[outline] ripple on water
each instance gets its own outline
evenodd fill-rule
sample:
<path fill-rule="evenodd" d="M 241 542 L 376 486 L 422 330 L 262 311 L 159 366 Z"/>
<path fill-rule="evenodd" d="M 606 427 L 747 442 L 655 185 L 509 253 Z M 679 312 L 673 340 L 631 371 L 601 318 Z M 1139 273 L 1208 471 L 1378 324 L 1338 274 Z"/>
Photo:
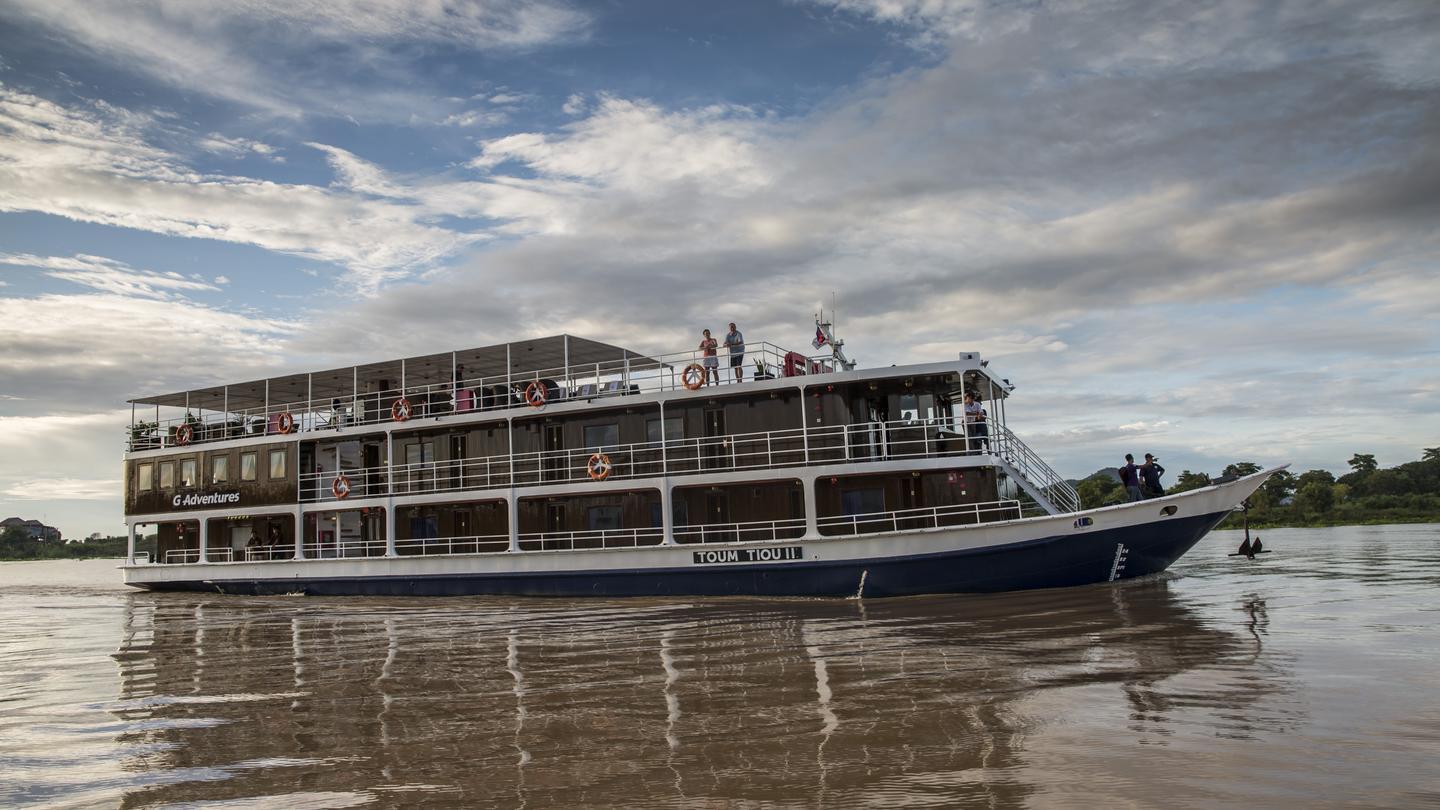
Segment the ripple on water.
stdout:
<path fill-rule="evenodd" d="M 1266 532 L 1272 554 L 1253 562 L 1223 556 L 1240 542 L 1237 533 L 1214 534 L 1167 575 L 1118 585 L 1011 594 L 879 600 L 689 599 L 685 600 L 277 599 L 118 592 L 107 587 L 72 588 L 80 569 L 31 567 L 18 584 L 0 579 L 0 805 L 26 807 L 118 805 L 153 807 L 793 806 L 818 807 L 1088 806 L 1127 801 L 1140 806 L 1415 805 L 1439 796 L 1429 767 L 1440 740 L 1431 679 L 1440 661 L 1434 594 L 1440 579 L 1440 528 Z"/>

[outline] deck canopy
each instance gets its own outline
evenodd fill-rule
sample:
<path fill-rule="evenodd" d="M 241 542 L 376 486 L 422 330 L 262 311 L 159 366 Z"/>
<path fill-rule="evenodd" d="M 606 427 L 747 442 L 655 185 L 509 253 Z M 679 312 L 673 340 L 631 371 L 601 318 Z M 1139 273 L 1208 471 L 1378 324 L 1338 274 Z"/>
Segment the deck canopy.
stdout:
<path fill-rule="evenodd" d="M 632 368 L 658 368 L 665 364 L 632 350 L 584 338 L 563 334 L 490 346 L 277 377 L 132 399 L 131 404 L 201 409 L 215 411 L 245 411 L 279 403 L 313 401 L 352 397 L 358 393 L 385 388 L 396 390 L 428 385 L 447 385 L 459 380 L 522 378 L 540 371 L 556 377 L 584 375 L 598 364 L 612 371 L 627 364 Z"/>

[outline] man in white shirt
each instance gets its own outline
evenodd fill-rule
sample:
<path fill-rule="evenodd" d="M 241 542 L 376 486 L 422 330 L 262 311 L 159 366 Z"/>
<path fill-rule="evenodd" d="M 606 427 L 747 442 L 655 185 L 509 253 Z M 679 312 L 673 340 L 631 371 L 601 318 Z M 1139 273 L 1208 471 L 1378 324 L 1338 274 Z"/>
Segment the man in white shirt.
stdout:
<path fill-rule="evenodd" d="M 964 397 L 964 412 L 968 438 L 975 442 L 969 446 L 972 451 L 980 451 L 986 449 L 988 442 L 988 427 L 986 423 L 986 412 L 973 393 L 966 393 Z"/>

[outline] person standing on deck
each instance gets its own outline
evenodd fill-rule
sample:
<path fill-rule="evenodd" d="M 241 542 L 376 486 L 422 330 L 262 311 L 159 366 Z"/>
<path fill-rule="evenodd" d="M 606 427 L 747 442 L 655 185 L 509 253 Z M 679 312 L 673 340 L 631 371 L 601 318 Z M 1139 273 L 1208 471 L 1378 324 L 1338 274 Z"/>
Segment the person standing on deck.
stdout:
<path fill-rule="evenodd" d="M 729 329 L 724 342 L 729 351 L 730 364 L 734 372 L 735 382 L 743 382 L 743 362 L 745 349 L 743 336 L 734 322 L 728 323 Z"/>
<path fill-rule="evenodd" d="M 702 360 L 707 384 L 713 384 L 718 383 L 718 362 L 717 353 L 718 341 L 712 337 L 709 329 L 704 329 L 702 339 L 698 347 L 702 353 Z"/>
<path fill-rule="evenodd" d="M 1161 477 L 1165 471 L 1152 454 L 1146 452 L 1144 464 L 1139 467 L 1140 477 L 1144 483 L 1147 497 L 1162 497 L 1165 493 L 1160 481 Z"/>
<path fill-rule="evenodd" d="M 1127 463 L 1117 469 L 1121 482 L 1126 489 L 1129 501 L 1134 502 L 1142 500 L 1142 494 L 1140 489 L 1139 468 L 1134 462 L 1133 454 L 1126 453 L 1125 458 Z"/>
<path fill-rule="evenodd" d="M 974 453 L 986 449 L 988 442 L 988 429 L 985 410 L 974 393 L 967 392 L 964 396 L 963 410 L 969 439 L 976 443 L 967 448 Z"/>

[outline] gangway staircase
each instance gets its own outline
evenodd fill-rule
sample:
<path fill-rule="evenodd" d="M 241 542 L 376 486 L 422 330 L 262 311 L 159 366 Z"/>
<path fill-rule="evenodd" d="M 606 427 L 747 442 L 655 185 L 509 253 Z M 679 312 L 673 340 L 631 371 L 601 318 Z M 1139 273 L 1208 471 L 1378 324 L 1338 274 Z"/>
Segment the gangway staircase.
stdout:
<path fill-rule="evenodd" d="M 1072 486 L 1012 432 L 1002 425 L 992 424 L 991 429 L 989 453 L 995 461 L 995 466 L 1003 472 L 1051 516 L 1079 511 L 1081 506 L 1078 494 Z"/>

